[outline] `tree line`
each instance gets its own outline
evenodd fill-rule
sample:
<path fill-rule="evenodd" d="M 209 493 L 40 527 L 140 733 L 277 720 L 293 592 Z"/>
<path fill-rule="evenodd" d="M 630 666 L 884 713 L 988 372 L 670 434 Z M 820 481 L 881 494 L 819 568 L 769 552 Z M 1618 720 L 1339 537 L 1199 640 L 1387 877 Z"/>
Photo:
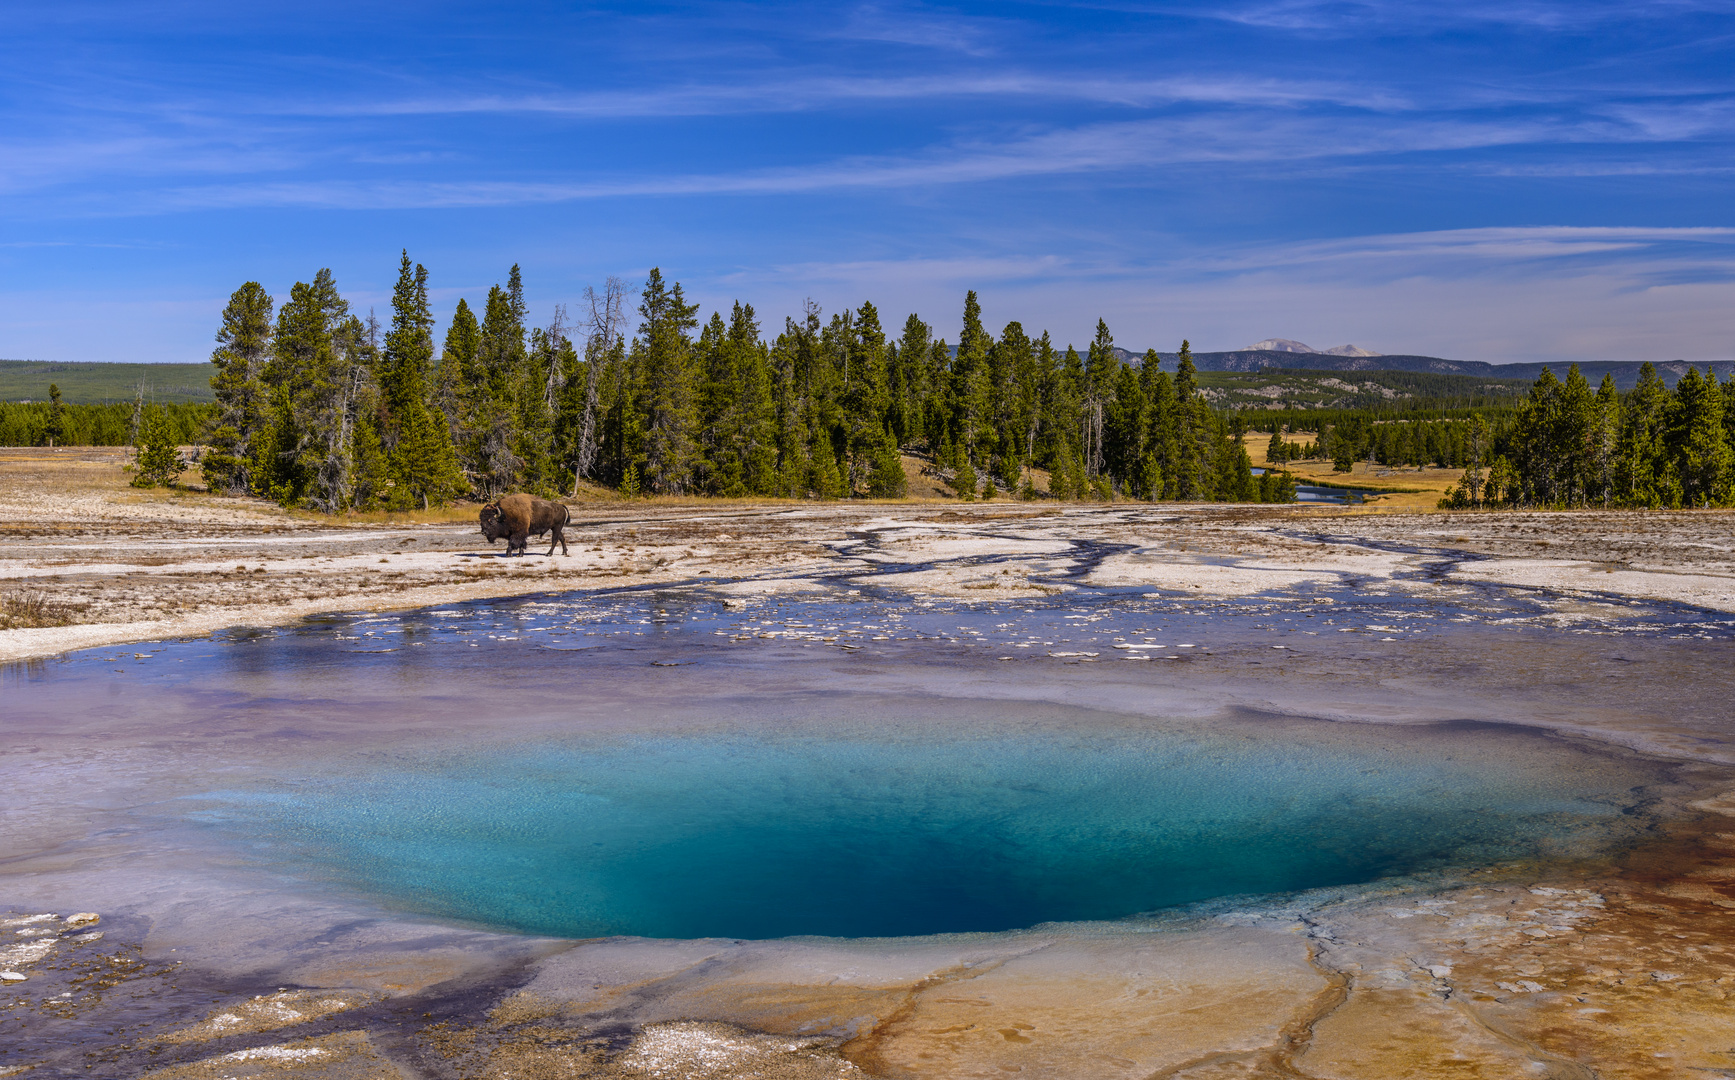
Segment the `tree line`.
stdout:
<path fill-rule="evenodd" d="M 1688 370 L 1670 390 L 1649 363 L 1644 363 L 1635 389 L 1621 395 L 1608 375 L 1594 392 L 1574 364 L 1563 382 L 1545 368 L 1518 409 L 1493 424 L 1479 417 L 1470 421 L 1465 439 L 1469 452 L 1464 475 L 1440 503 L 1445 508 L 1521 506 L 1624 506 L 1660 508 L 1735 506 L 1735 393 L 1711 371 Z"/>
<path fill-rule="evenodd" d="M 1546 367 L 1516 406 L 1441 411 L 1445 419 L 1399 419 L 1379 409 L 1299 413 L 1270 410 L 1248 415 L 1255 429 L 1272 432 L 1266 458 L 1276 463 L 1318 457 L 1331 458 L 1337 471 L 1349 471 L 1357 461 L 1464 469 L 1463 475 L 1440 502 L 1442 508 L 1587 507 L 1698 508 L 1735 505 L 1735 390 L 1711 370 L 1689 369 L 1670 389 L 1650 363 L 1643 363 L 1635 389 L 1620 393 L 1609 374 L 1594 391 L 1574 364 L 1563 381 Z"/>
<path fill-rule="evenodd" d="M 518 267 L 474 309 L 460 299 L 441 348 L 435 348 L 425 269 L 403 254 L 388 326 L 351 311 L 327 269 L 294 286 L 281 307 L 254 281 L 236 290 L 224 310 L 213 357 L 216 405 L 63 404 L 52 386 L 49 403 L 0 403 L 0 445 L 154 445 L 162 462 L 147 475 L 172 475 L 172 447 L 204 442 L 202 470 L 211 490 L 253 494 L 322 511 L 418 507 L 521 489 L 555 497 L 593 484 L 633 493 L 832 498 L 904 496 L 903 454 L 915 454 L 962 499 L 1014 497 L 1291 501 L 1295 488 L 1282 463 L 1325 456 L 1342 472 L 1358 461 L 1464 469 L 1442 506 L 1706 506 L 1735 505 L 1735 395 L 1712 373 L 1687 372 L 1671 390 L 1647 363 L 1635 389 L 1621 394 L 1608 376 L 1594 392 L 1574 365 L 1563 382 L 1545 369 L 1518 406 L 1467 408 L 1447 401 L 1353 410 L 1214 410 L 1204 396 L 1186 341 L 1170 374 L 1155 353 L 1126 364 L 1102 320 L 1083 353 L 1010 322 L 995 336 L 983 325 L 976 293 L 966 294 L 960 340 L 949 344 L 914 314 L 890 335 L 871 302 L 826 316 L 812 303 L 768 337 L 749 303 L 698 321 L 699 308 L 655 269 L 636 293 L 638 325 L 629 333 L 631 289 L 617 277 L 587 292 L 578 324 L 558 305 L 547 326 L 530 326 Z M 1255 476 L 1241 442 L 1247 429 L 1271 433 L 1265 474 Z"/>
<path fill-rule="evenodd" d="M 51 400 L 46 402 L 0 402 L 0 446 L 134 446 L 145 409 L 161 414 L 171 436 L 184 445 L 200 442 L 216 412 L 214 405 L 179 403 L 156 405 L 120 403 L 90 404 L 66 404 L 58 401 L 58 387 L 51 387 Z"/>
<path fill-rule="evenodd" d="M 1464 468 L 1471 460 L 1470 426 L 1463 420 L 1390 420 L 1364 414 L 1339 414 L 1334 424 L 1312 419 L 1274 428 L 1267 450 L 1267 461 L 1276 463 L 1313 458 L 1330 458 L 1336 472 L 1350 472 L 1356 462 L 1369 461 L 1385 466 Z M 1500 415 L 1511 410 L 1486 410 L 1471 414 L 1485 419 L 1489 414 Z M 1310 431 L 1313 437 L 1305 442 L 1288 437 Z"/>
<path fill-rule="evenodd" d="M 294 287 L 280 308 L 256 281 L 240 286 L 224 310 L 213 357 L 216 411 L 201 468 L 213 491 L 247 492 L 324 511 L 431 506 L 465 495 L 487 499 L 515 489 L 555 497 L 592 483 L 628 493 L 837 498 L 905 496 L 904 453 L 917 454 L 962 498 L 1023 497 L 1290 501 L 1294 484 L 1282 473 L 1254 476 L 1236 419 L 1205 402 L 1186 342 L 1171 376 L 1152 351 L 1139 366 L 1122 362 L 1102 321 L 1084 354 L 1009 322 L 996 337 L 983 326 L 976 293 L 966 295 L 961 338 L 948 344 L 915 314 L 892 336 L 871 302 L 826 317 L 814 303 L 768 338 L 752 305 L 738 302 L 700 324 L 698 307 L 654 268 L 637 294 L 638 325 L 628 334 L 630 288 L 617 278 L 586 292 L 579 324 L 559 305 L 547 326 L 530 326 L 519 268 L 490 290 L 477 311 L 460 299 L 441 348 L 435 349 L 425 269 L 404 254 L 386 327 L 352 312 L 326 269 Z"/>

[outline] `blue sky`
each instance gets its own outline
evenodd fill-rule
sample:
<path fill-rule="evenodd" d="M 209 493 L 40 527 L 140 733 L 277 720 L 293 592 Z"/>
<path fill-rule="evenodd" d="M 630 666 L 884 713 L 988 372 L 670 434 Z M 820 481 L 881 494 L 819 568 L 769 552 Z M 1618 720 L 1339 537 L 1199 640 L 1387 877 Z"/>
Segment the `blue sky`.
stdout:
<path fill-rule="evenodd" d="M 221 4 L 168 0 L 154 4 L 8 4 L 0 47 L 0 357 L 60 360 L 203 360 L 228 292 L 254 278 L 278 297 L 325 265 L 357 307 L 385 310 L 400 247 L 428 266 L 440 316 L 522 264 L 535 322 L 612 273 L 636 280 L 655 264 L 709 308 L 749 300 L 772 331 L 810 295 L 828 311 L 871 299 L 892 325 L 914 310 L 955 339 L 965 289 L 977 288 L 994 329 L 1010 318 L 1082 345 L 1100 315 L 1126 347 L 1228 349 L 1269 337 L 1492 361 L 1735 357 L 1735 0 L 1367 3 L 1300 0 L 982 4 Z"/>

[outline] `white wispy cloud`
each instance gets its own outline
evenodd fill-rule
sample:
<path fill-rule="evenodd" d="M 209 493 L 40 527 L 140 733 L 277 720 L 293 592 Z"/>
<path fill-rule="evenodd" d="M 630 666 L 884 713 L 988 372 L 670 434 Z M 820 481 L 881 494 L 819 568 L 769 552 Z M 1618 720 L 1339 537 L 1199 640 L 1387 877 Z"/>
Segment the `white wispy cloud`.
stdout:
<path fill-rule="evenodd" d="M 1618 263 L 1636 275 L 1644 275 L 1647 263 L 1677 271 L 1691 265 L 1735 271 L 1735 227 L 1710 226 L 1696 227 L 1592 226 L 1539 225 L 1535 226 L 1473 228 L 1339 238 L 1221 254 L 1200 264 L 1220 272 L 1237 273 L 1280 266 L 1305 266 L 1323 270 L 1336 266 L 1349 268 L 1350 273 L 1374 273 L 1402 262 L 1405 275 L 1455 276 L 1523 265 L 1526 273 L 1535 272 L 1538 262 Z"/>
<path fill-rule="evenodd" d="M 558 91 L 478 92 L 345 101 L 275 100 L 241 104 L 240 111 L 293 116 L 426 116 L 478 114 L 529 114 L 595 120 L 817 111 L 858 103 L 928 102 L 960 98 L 1015 98 L 1145 108 L 1184 104 L 1296 107 L 1321 104 L 1394 111 L 1415 107 L 1406 95 L 1348 80 L 1294 79 L 1246 75 L 1192 75 L 1158 78 L 1086 76 L 1071 78 L 1012 70 L 912 76 L 788 76 L 776 79 L 688 84 L 627 91 L 575 92 Z"/>
<path fill-rule="evenodd" d="M 864 4 L 851 11 L 842 28 L 834 32 L 838 37 L 864 41 L 882 42 L 955 52 L 973 56 L 986 56 L 996 51 L 993 42 L 1002 35 L 993 20 L 977 17 L 966 17 L 912 5 L 892 6 L 877 4 Z"/>
<path fill-rule="evenodd" d="M 1304 32 L 1355 32 L 1372 28 L 1395 29 L 1404 32 L 1429 32 L 1443 27 L 1486 25 L 1554 31 L 1578 30 L 1618 22 L 1640 22 L 1676 19 L 1693 14 L 1725 14 L 1735 10 L 1735 4 L 1725 0 L 1536 0 L 1466 0 L 1456 3 L 1438 3 L 1431 0 L 1256 0 L 1244 3 L 1229 3 L 1181 9 L 1189 14 L 1252 26 Z M 1179 6 L 1151 5 L 1174 12 Z"/>
<path fill-rule="evenodd" d="M 1729 359 L 1735 351 L 1725 316 L 1735 284 L 1735 228 L 1533 226 L 1429 231 L 1199 249 L 1178 241 L 1159 246 L 1163 256 L 1130 259 L 1114 251 L 789 263 L 736 271 L 692 283 L 690 294 L 721 304 L 736 296 L 752 298 L 763 315 L 795 309 L 807 295 L 834 309 L 872 299 L 890 323 L 915 310 L 946 336 L 955 338 L 964 290 L 978 289 L 986 322 L 995 327 L 1015 317 L 1033 334 L 1048 328 L 1059 343 L 1087 341 L 1098 316 L 1106 319 L 1118 342 L 1128 347 L 1173 349 L 1184 336 L 1200 351 L 1233 349 L 1272 335 L 1326 343 L 1350 342 L 1389 353 L 1412 353 L 1497 363 L 1602 359 Z"/>
<path fill-rule="evenodd" d="M 1350 236 L 1278 243 L 1254 242 L 1203 249 L 1172 239 L 1163 246 L 1165 256 L 1128 261 L 1102 249 L 1095 255 L 1015 254 L 778 264 L 734 273 L 718 280 L 743 283 L 788 278 L 827 283 L 1011 281 L 1194 280 L 1304 269 L 1310 272 L 1388 281 L 1392 276 L 1454 278 L 1472 274 L 1504 274 L 1516 268 L 1542 274 L 1569 277 L 1597 268 L 1618 267 L 1636 281 L 1660 266 L 1676 275 L 1696 268 L 1706 281 L 1735 280 L 1735 227 L 1711 226 L 1678 227 L 1537 225 L 1474 228 Z"/>
<path fill-rule="evenodd" d="M 1089 174 L 1126 183 L 1141 183 L 1137 169 L 1189 165 L 1254 166 L 1273 162 L 1341 169 L 1398 155 L 1544 143 L 1631 142 L 1638 134 L 1612 121 L 1500 118 L 1487 120 L 1281 117 L 1255 113 L 1127 121 L 1041 131 L 997 141 L 962 140 L 902 156 L 853 156 L 789 167 L 721 172 L 539 180 L 290 180 L 185 186 L 141 196 L 140 210 L 170 210 L 249 205 L 358 209 L 496 206 L 632 197 L 795 194 L 854 189 L 895 189 L 991 182 L 1027 177 Z"/>

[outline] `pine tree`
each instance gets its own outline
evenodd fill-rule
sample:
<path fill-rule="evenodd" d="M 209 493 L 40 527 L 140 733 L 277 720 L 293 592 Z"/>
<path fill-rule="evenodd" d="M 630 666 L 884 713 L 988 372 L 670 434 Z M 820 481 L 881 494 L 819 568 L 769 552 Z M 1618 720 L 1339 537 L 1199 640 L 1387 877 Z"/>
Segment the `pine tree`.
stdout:
<path fill-rule="evenodd" d="M 1723 391 L 1713 371 L 1701 379 L 1696 369 L 1690 368 L 1677 382 L 1670 426 L 1670 446 L 1679 478 L 1682 504 L 1689 506 L 1704 507 L 1729 502 L 1731 456 L 1724 425 L 1725 404 Z"/>
<path fill-rule="evenodd" d="M 1641 364 L 1639 377 L 1634 389 L 1628 393 L 1623 407 L 1615 457 L 1615 499 L 1624 503 L 1653 507 L 1663 505 L 1664 440 L 1670 394 L 1651 363 Z"/>
<path fill-rule="evenodd" d="M 701 334 L 695 354 L 699 377 L 697 430 L 700 453 L 695 472 L 695 488 L 706 493 L 736 497 L 777 493 L 776 434 L 766 348 L 759 338 L 759 328 L 754 308 L 736 301 L 727 326 L 720 312 L 715 313 Z"/>
<path fill-rule="evenodd" d="M 173 487 L 185 464 L 174 438 L 174 434 L 165 411 L 159 407 L 147 407 L 144 412 L 134 464 L 134 476 L 130 486 L 144 488 L 162 486 Z"/>
<path fill-rule="evenodd" d="M 1727 373 L 1723 383 L 1725 439 L 1730 448 L 1735 449 L 1735 369 Z"/>
<path fill-rule="evenodd" d="M 491 287 L 486 301 L 474 367 L 466 387 L 467 428 L 463 447 L 463 466 L 481 495 L 491 498 L 519 487 L 523 480 L 523 462 L 516 451 L 521 447 L 519 427 L 519 392 L 527 362 L 521 278 L 515 264 L 510 278 L 511 290 Z"/>
<path fill-rule="evenodd" d="M 1562 417 L 1562 385 L 1549 368 L 1544 367 L 1519 412 L 1516 468 L 1525 491 L 1524 501 L 1539 501 L 1546 505 L 1553 505 L 1562 500 L 1563 457 L 1559 441 L 1567 426 Z"/>
<path fill-rule="evenodd" d="M 900 446 L 911 445 L 925 441 L 927 434 L 925 423 L 925 406 L 933 390 L 929 375 L 929 364 L 932 341 L 931 328 L 913 312 L 907 317 L 902 334 L 890 356 L 895 379 L 891 392 L 891 423 L 895 439 Z"/>
<path fill-rule="evenodd" d="M 598 413 L 597 461 L 592 474 L 602 483 L 621 484 L 628 468 L 632 465 L 635 476 L 642 475 L 639 470 L 639 458 L 642 453 L 642 422 L 637 406 L 637 374 L 627 351 L 626 340 L 624 336 L 615 338 L 612 349 L 600 360 Z"/>
<path fill-rule="evenodd" d="M 555 317 L 548 327 L 532 329 L 525 363 L 519 374 L 515 394 L 517 406 L 514 453 L 520 462 L 520 483 L 525 490 L 544 497 L 556 496 L 564 485 L 565 468 L 557 459 L 554 430 L 556 404 L 568 373 L 576 368 L 577 356 L 565 334 L 564 306 L 557 304 Z"/>
<path fill-rule="evenodd" d="M 680 283 L 667 288 L 658 268 L 652 269 L 642 292 L 640 338 L 635 343 L 635 361 L 641 372 L 645 467 L 642 480 L 647 491 L 659 494 L 676 494 L 687 490 L 696 460 L 694 438 L 696 422 L 691 347 L 688 331 L 696 326 L 697 305 L 686 304 Z"/>
<path fill-rule="evenodd" d="M 1468 462 L 1460 485 L 1467 495 L 1468 502 L 1471 507 L 1480 508 L 1484 494 L 1484 475 L 1482 471 L 1491 444 L 1489 428 L 1485 417 L 1480 412 L 1471 419 L 1468 443 Z"/>
<path fill-rule="evenodd" d="M 50 406 L 44 429 L 44 437 L 48 446 L 52 447 L 65 443 L 67 438 L 67 418 L 61 392 L 57 384 L 51 383 L 49 388 Z"/>
<path fill-rule="evenodd" d="M 843 430 L 846 460 L 845 471 L 845 488 L 852 495 L 865 483 L 889 447 L 895 452 L 894 440 L 888 429 L 888 414 L 886 340 L 874 304 L 864 302 L 852 322 L 852 331 L 842 349 L 842 376 L 838 402 Z"/>
<path fill-rule="evenodd" d="M 464 445 L 471 383 L 474 377 L 481 340 L 480 325 L 465 299 L 460 298 L 447 331 L 439 362 L 431 405 L 447 423 L 450 443 L 456 448 Z"/>
<path fill-rule="evenodd" d="M 1556 422 L 1558 426 L 1552 437 L 1554 459 L 1552 465 L 1557 477 L 1556 485 L 1561 499 L 1569 505 L 1583 505 L 1594 482 L 1595 467 L 1592 458 L 1592 446 L 1596 407 L 1594 396 L 1577 365 L 1571 364 L 1566 381 L 1562 384 Z"/>
<path fill-rule="evenodd" d="M 1207 463 L 1201 447 L 1201 440 L 1205 434 L 1202 421 L 1203 405 L 1197 398 L 1196 368 L 1193 361 L 1189 341 L 1183 340 L 1179 352 L 1174 386 L 1173 422 L 1176 482 L 1174 497 L 1183 500 L 1197 500 L 1210 498 L 1209 486 L 1204 469 Z"/>
<path fill-rule="evenodd" d="M 1149 406 L 1138 373 L 1132 367 L 1116 363 L 1104 434 L 1104 456 L 1108 474 L 1121 481 L 1123 488 L 1140 499 L 1149 495 L 1139 486 L 1143 476 L 1142 461 L 1145 456 Z"/>
<path fill-rule="evenodd" d="M 358 477 L 355 449 L 359 428 L 368 428 L 371 438 L 364 438 L 363 443 L 377 442 L 377 432 L 372 430 L 379 412 L 373 374 L 378 352 L 378 324 L 371 311 L 366 325 L 351 314 L 332 329 L 330 366 L 305 382 L 295 409 L 303 439 L 298 461 L 307 484 L 301 498 L 307 507 L 333 514 L 379 500 L 388 484 L 371 452 L 367 463 L 373 474 Z M 358 504 L 358 488 L 364 492 Z"/>
<path fill-rule="evenodd" d="M 270 439 L 260 437 L 267 418 L 266 392 L 260 378 L 272 350 L 273 301 L 258 282 L 247 282 L 237 289 L 226 305 L 216 339 L 219 345 L 210 358 L 217 371 L 210 381 L 217 403 L 217 413 L 201 464 L 204 482 L 210 491 L 235 494 L 253 490 L 256 469 L 267 466 L 258 453 Z"/>
<path fill-rule="evenodd" d="M 869 497 L 880 499 L 900 499 L 907 496 L 907 480 L 897 448 L 889 440 L 883 443 L 876 456 L 868 484 Z"/>
<path fill-rule="evenodd" d="M 741 494 L 766 495 L 773 493 L 777 480 L 777 434 L 769 351 L 762 339 L 756 314 L 752 306 L 737 303 L 732 313 L 729 329 L 729 342 L 734 358 L 734 370 L 739 389 L 730 430 L 730 442 L 742 463 L 743 474 Z"/>
<path fill-rule="evenodd" d="M 255 451 L 254 491 L 287 506 L 302 505 L 321 475 L 320 466 L 329 450 L 328 425 L 333 420 L 331 404 L 342 388 L 337 332 L 350 318 L 348 303 L 340 296 L 329 268 L 319 270 L 312 283 L 295 283 L 288 300 L 279 310 L 269 361 L 264 366 L 262 378 L 268 397 L 267 437 Z"/>
<path fill-rule="evenodd" d="M 966 296 L 963 324 L 956 355 L 949 373 L 951 414 L 948 425 L 950 435 L 973 467 L 979 462 L 980 445 L 987 433 L 990 413 L 987 362 L 992 340 L 982 326 L 980 305 L 976 294 L 972 289 Z"/>
<path fill-rule="evenodd" d="M 1523 498 L 1523 485 L 1516 468 L 1505 455 L 1496 455 L 1490 468 L 1484 493 L 1484 502 L 1490 506 L 1515 505 Z"/>
<path fill-rule="evenodd" d="M 1083 431 L 1084 463 L 1088 477 L 1097 477 L 1106 465 L 1104 442 L 1107 403 L 1113 392 L 1121 363 L 1113 348 L 1113 338 L 1103 320 L 1099 318 L 1095 335 L 1088 351 L 1083 376 Z"/>
<path fill-rule="evenodd" d="M 1025 433 L 1025 488 L 1034 493 L 1036 489 L 1033 473 L 1038 466 L 1047 466 L 1051 474 L 1059 446 L 1071 428 L 1064 418 L 1066 408 L 1060 357 L 1048 332 L 1044 331 L 1036 343 L 1031 375 L 1033 400 Z"/>
<path fill-rule="evenodd" d="M 969 462 L 968 457 L 962 457 L 953 477 L 952 485 L 959 498 L 963 501 L 975 501 L 978 478 L 976 471 Z"/>
<path fill-rule="evenodd" d="M 1149 429 L 1146 434 L 1146 444 L 1162 484 L 1160 491 L 1151 496 L 1155 499 L 1179 497 L 1178 425 L 1180 412 L 1173 381 L 1160 368 L 1160 357 L 1152 350 L 1147 352 L 1139 374 L 1147 404 Z"/>
<path fill-rule="evenodd" d="M 1614 496 L 1616 459 L 1622 407 L 1612 374 L 1605 373 L 1594 402 L 1592 420 L 1587 435 L 1586 456 L 1586 499 L 1596 501 L 1606 507 Z M 1479 413 L 1475 421 L 1483 420 Z"/>
<path fill-rule="evenodd" d="M 460 300 L 435 368 L 424 271 L 403 254 L 390 334 L 381 348 L 375 322 L 351 316 L 327 271 L 296 287 L 270 327 L 270 299 L 257 290 L 264 306 L 254 336 L 266 341 L 256 380 L 257 416 L 242 467 L 247 485 L 282 502 L 331 511 L 382 504 L 432 504 L 465 486 L 487 497 L 517 487 L 552 493 L 584 477 L 645 492 L 897 497 L 905 490 L 901 447 L 922 448 L 974 498 L 1036 494 L 1035 471 L 1046 468 L 1055 497 L 1266 499 L 1283 488 L 1280 479 L 1253 481 L 1234 416 L 1213 411 L 1200 391 L 1187 342 L 1172 380 L 1153 351 L 1132 367 L 1122 362 L 1101 319 L 1084 358 L 1011 320 L 997 339 L 986 332 L 975 292 L 966 295 L 962 335 L 955 351 L 911 314 L 897 343 L 889 341 L 872 303 L 824 319 L 813 302 L 768 346 L 749 305 L 714 314 L 694 343 L 697 310 L 655 270 L 641 299 L 642 326 L 629 345 L 620 339 L 614 312 L 626 290 L 611 280 L 606 300 L 594 294 L 590 333 L 580 350 L 566 334 L 562 307 L 548 327 L 527 331 L 522 273 L 513 266 L 505 288 L 491 288 L 481 318 Z M 1323 439 L 1342 455 L 1375 451 L 1383 460 L 1460 462 L 1464 435 L 1449 424 L 1412 422 L 1371 427 L 1347 422 Z M 1266 450 L 1273 466 L 1300 452 L 1278 430 Z M 225 367 L 236 387 L 220 390 L 220 401 L 245 395 L 247 364 Z M 225 440 L 213 439 L 212 476 L 223 476 Z M 468 481 L 437 463 L 455 455 L 469 472 Z M 1569 470 L 1582 494 L 1593 467 Z"/>
<path fill-rule="evenodd" d="M 923 441 L 930 453 L 937 455 L 942 446 L 953 441 L 949 426 L 953 409 L 951 398 L 951 372 L 952 350 L 944 338 L 929 341 L 924 378 L 926 392 L 921 404 Z"/>
<path fill-rule="evenodd" d="M 401 257 L 399 278 L 394 289 L 391 327 L 386 336 L 381 384 L 393 437 L 385 442 L 398 505 L 418 505 L 423 509 L 444 504 L 467 487 L 450 442 L 449 426 L 427 409 L 426 381 L 433 355 L 432 318 L 428 302 L 426 269 L 417 263 L 413 268 L 406 252 Z"/>
<path fill-rule="evenodd" d="M 994 436 L 990 474 L 1009 491 L 1015 491 L 1027 458 L 1027 433 L 1031 428 L 1036 403 L 1036 373 L 1035 347 L 1019 321 L 1010 321 L 990 350 L 990 411 Z"/>
<path fill-rule="evenodd" d="M 838 467 L 836 451 L 827 425 L 823 421 L 817 404 L 810 402 L 810 411 L 807 424 L 809 446 L 807 488 L 816 498 L 828 500 L 844 497 L 846 493 L 844 475 Z"/>

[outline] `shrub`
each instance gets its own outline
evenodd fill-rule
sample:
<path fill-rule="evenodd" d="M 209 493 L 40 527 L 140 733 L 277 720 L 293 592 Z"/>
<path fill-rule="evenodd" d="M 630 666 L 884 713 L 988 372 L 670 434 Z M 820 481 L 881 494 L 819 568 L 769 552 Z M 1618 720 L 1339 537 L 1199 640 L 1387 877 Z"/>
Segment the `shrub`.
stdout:
<path fill-rule="evenodd" d="M 69 625 L 74 621 L 75 609 L 69 605 L 52 601 L 39 593 L 19 592 L 0 596 L 0 629 L 16 629 L 50 627 Z"/>

